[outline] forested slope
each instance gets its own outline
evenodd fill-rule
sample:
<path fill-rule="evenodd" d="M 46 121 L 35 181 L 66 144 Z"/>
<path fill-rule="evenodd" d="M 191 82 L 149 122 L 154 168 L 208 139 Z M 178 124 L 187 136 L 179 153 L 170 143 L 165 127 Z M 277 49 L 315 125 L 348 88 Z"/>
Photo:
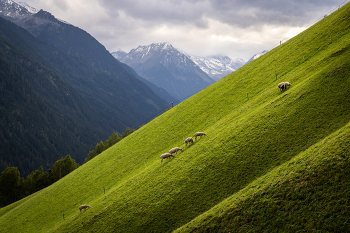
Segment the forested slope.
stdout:
<path fill-rule="evenodd" d="M 22 176 L 26 176 L 42 165 L 45 169 L 52 166 L 55 161 L 70 154 L 81 164 L 89 150 L 95 143 L 108 135 L 106 131 L 98 128 L 93 122 L 100 123 L 100 114 L 94 109 L 89 104 L 84 98 L 56 73 L 45 66 L 36 59 L 28 52 L 20 47 L 25 44 L 18 35 L 9 30 L 7 26 L 3 24 L 4 20 L 0 17 L 0 54 L 2 59 L 1 82 L 1 90 L 2 98 L 0 107 L 2 111 L 0 143 L 0 167 L 1 171 L 9 166 L 15 166 L 19 168 Z"/>
<path fill-rule="evenodd" d="M 6 120 L 2 125 L 0 156 L 0 172 L 9 166 L 17 166 L 23 177 L 42 166 L 46 169 L 52 166 L 55 161 L 70 154 L 78 163 L 82 164 L 90 151 L 99 141 L 106 140 L 114 131 L 120 134 L 128 128 L 136 128 L 150 120 L 168 106 L 165 100 L 153 93 L 152 90 L 123 68 L 120 63 L 120 68 L 123 75 L 117 77 L 93 67 L 80 58 L 69 55 L 54 47 L 36 38 L 24 29 L 0 17 L 0 55 L 26 83 L 30 89 L 34 91 L 38 97 L 55 116 L 55 120 L 41 121 L 40 128 L 30 122 L 34 121 L 27 117 L 21 118 L 19 122 L 16 112 L 12 113 L 11 123 L 21 125 L 24 132 L 31 132 L 30 136 L 21 133 L 15 128 L 10 130 L 11 126 Z M 9 111 L 13 107 L 12 102 L 4 102 L 2 106 L 4 112 Z M 4 71 L 1 78 L 7 82 L 9 77 Z M 12 89 L 12 96 L 16 95 L 18 89 Z M 25 116 L 36 115 L 36 112 L 29 113 Z M 21 99 L 14 104 L 21 105 Z M 111 61 L 118 63 L 112 56 Z M 55 124 L 59 122 L 57 127 L 50 126 Z M 10 140 L 12 133 L 15 140 Z M 43 145 L 42 141 L 50 142 Z M 7 95 L 11 95 L 8 91 Z"/>
<path fill-rule="evenodd" d="M 292 232 L 302 229 L 306 231 L 341 231 L 348 228 L 349 204 L 349 151 L 350 93 L 348 88 L 350 84 L 350 3 L 300 34 L 166 112 L 51 186 L 0 210 L 0 229 L 7 232 L 152 232 L 190 231 L 235 232 L 281 230 Z M 161 164 L 159 156 L 176 146 L 184 148 L 176 157 Z M 192 135 L 197 131 L 207 132 L 207 136 L 202 137 L 186 148 L 184 142 L 185 138 Z M 287 90 L 280 93 L 276 85 L 282 81 L 288 81 L 293 85 Z M 90 209 L 80 215 L 78 208 L 82 204 L 92 205 Z"/>

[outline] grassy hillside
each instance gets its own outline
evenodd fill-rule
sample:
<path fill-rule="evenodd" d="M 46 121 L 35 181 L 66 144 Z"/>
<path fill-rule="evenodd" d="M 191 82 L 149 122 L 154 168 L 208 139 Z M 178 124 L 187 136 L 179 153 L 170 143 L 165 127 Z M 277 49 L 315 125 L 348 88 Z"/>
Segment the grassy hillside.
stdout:
<path fill-rule="evenodd" d="M 350 150 L 349 146 L 350 140 L 350 123 L 342 128 L 287 162 L 277 167 L 270 172 L 256 180 L 243 189 L 228 198 L 213 208 L 174 232 L 269 232 L 279 230 L 285 232 L 299 232 L 304 230 L 309 231 L 348 232 L 350 228 L 349 216 L 350 184 Z"/>
<path fill-rule="evenodd" d="M 349 215 L 349 150 L 350 94 L 349 90 L 350 80 L 350 3 L 304 32 L 197 94 L 155 119 L 53 185 L 7 207 L 0 209 L 0 230 L 6 232 L 150 232 L 191 231 L 257 231 L 282 229 L 293 232 L 300 229 L 312 231 L 316 229 L 332 231 L 346 229 Z M 186 150 L 161 165 L 159 156 L 177 145 Z M 183 141 L 186 137 L 191 136 L 197 131 L 203 131 L 208 134 L 186 149 Z M 287 91 L 280 93 L 276 85 L 282 81 L 288 81 L 293 84 Z M 81 214 L 77 208 L 82 204 L 90 204 L 92 208 Z"/>

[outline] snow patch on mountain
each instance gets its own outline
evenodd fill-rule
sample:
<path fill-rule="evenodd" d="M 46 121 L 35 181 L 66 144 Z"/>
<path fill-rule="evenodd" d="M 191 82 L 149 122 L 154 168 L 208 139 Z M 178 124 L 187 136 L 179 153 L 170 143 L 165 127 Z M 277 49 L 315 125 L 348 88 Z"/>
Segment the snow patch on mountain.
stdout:
<path fill-rule="evenodd" d="M 0 16 L 4 17 L 4 18 L 14 22 L 16 23 L 23 20 L 28 19 L 35 15 L 47 20 L 53 22 L 57 20 L 57 21 L 70 25 L 70 24 L 63 20 L 56 18 L 50 13 L 42 10 L 38 10 L 35 8 L 30 6 L 25 2 L 16 2 L 12 0 L 0 0 Z"/>
<path fill-rule="evenodd" d="M 32 15 L 32 13 L 27 10 L 28 9 L 15 2 L 11 0 L 0 0 L 0 15 L 7 19 L 10 18 L 21 19 L 26 17 L 30 15 Z"/>
<path fill-rule="evenodd" d="M 246 60 L 240 58 L 234 59 L 232 59 L 227 56 L 217 56 L 201 57 L 192 55 L 188 55 L 198 66 L 212 78 L 217 81 L 229 74 L 233 72 L 243 66 L 246 62 Z"/>
<path fill-rule="evenodd" d="M 35 8 L 30 6 L 25 2 L 18 2 L 18 4 L 27 9 L 29 13 L 30 12 L 31 14 L 35 14 L 39 12 L 40 11 Z"/>

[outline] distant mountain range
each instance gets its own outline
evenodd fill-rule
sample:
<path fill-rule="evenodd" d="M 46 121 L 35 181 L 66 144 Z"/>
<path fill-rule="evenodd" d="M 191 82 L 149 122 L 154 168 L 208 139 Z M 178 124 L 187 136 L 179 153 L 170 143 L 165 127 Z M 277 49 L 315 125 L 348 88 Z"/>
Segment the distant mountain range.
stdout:
<path fill-rule="evenodd" d="M 145 46 L 140 46 L 135 49 L 132 49 L 129 53 L 119 50 L 116 52 L 112 52 L 113 56 L 120 61 L 132 67 L 138 74 L 152 83 L 164 89 L 174 96 L 179 99 L 187 98 L 210 85 L 216 82 L 211 78 L 188 56 L 184 53 L 176 49 L 170 43 L 155 43 Z"/>
<path fill-rule="evenodd" d="M 234 59 L 233 60 L 227 56 L 216 56 L 202 57 L 190 55 L 188 55 L 193 62 L 197 65 L 213 79 L 216 81 L 220 80 L 220 79 L 238 69 L 244 65 L 246 64 L 246 60 L 240 58 Z"/>

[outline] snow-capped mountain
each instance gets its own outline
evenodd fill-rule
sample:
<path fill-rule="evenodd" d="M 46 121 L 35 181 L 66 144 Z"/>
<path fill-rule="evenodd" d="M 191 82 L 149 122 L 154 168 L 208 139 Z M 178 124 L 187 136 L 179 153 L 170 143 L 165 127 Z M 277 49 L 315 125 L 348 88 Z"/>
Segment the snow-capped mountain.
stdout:
<path fill-rule="evenodd" d="M 168 43 L 155 43 L 145 46 L 140 46 L 135 49 L 133 49 L 128 53 L 121 50 L 112 53 L 113 56 L 120 61 L 134 68 L 138 74 L 156 85 L 165 89 L 172 95 L 180 99 L 186 98 L 205 88 L 206 87 L 215 82 L 215 81 L 208 76 L 191 58 L 184 53 L 178 50 Z"/>
<path fill-rule="evenodd" d="M 246 63 L 247 64 L 252 61 L 258 58 L 268 52 L 268 50 L 264 50 L 263 52 L 253 55 Z"/>
<path fill-rule="evenodd" d="M 220 80 L 220 79 L 238 69 L 246 64 L 246 60 L 238 58 L 233 60 L 227 56 L 215 56 L 203 57 L 191 55 L 176 50 L 178 54 L 181 53 L 191 60 L 203 71 L 211 78 L 216 81 Z M 146 46 L 139 46 L 135 51 L 131 50 L 129 54 L 119 49 L 118 51 L 112 53 L 113 56 L 119 60 L 128 64 L 133 62 L 136 60 L 141 60 L 142 56 L 147 57 L 148 53 L 149 53 L 148 49 L 153 50 Z M 171 44 L 165 43 L 170 49 Z M 153 47 L 157 46 L 155 43 Z"/>
<path fill-rule="evenodd" d="M 36 8 L 30 6 L 25 2 L 18 2 L 18 4 L 27 9 L 29 13 L 30 12 L 31 14 L 35 14 L 39 12 L 39 10 L 35 9 Z"/>
<path fill-rule="evenodd" d="M 197 65 L 185 54 L 174 48 L 171 44 L 167 43 L 154 43 L 147 46 L 140 46 L 135 49 L 132 49 L 128 54 L 120 50 L 116 51 L 118 52 L 113 52 L 112 55 L 119 60 L 127 64 L 131 64 L 144 63 L 151 59 L 157 61 L 164 66 L 174 65 L 182 69 L 192 68 Z"/>
<path fill-rule="evenodd" d="M 41 19 L 35 18 L 36 22 L 33 24 L 45 24 L 48 22 L 41 20 L 43 19 L 47 19 L 51 21 L 58 21 L 66 24 L 70 24 L 60 19 L 56 18 L 48 12 L 41 10 L 40 11 L 35 8 L 30 6 L 25 2 L 17 2 L 10 0 L 0 0 L 0 16 L 17 24 L 22 27 L 28 28 L 23 25 L 23 22 L 28 21 L 33 19 L 33 16 L 37 14 L 37 13 L 41 14 Z M 46 18 L 42 15 L 47 14 Z"/>
<path fill-rule="evenodd" d="M 18 3 L 11 0 L 0 0 L 0 16 L 1 16 L 6 19 L 22 19 L 33 14 L 32 12 L 27 9 L 27 7 L 25 7 Z M 36 11 L 34 8 L 33 9 Z"/>
<path fill-rule="evenodd" d="M 216 81 L 220 80 L 220 79 L 238 69 L 244 65 L 245 63 L 246 65 L 246 60 L 238 58 L 233 60 L 227 56 L 216 56 L 202 57 L 190 55 L 188 55 L 192 60 L 194 62 L 205 72 L 213 79 Z"/>

